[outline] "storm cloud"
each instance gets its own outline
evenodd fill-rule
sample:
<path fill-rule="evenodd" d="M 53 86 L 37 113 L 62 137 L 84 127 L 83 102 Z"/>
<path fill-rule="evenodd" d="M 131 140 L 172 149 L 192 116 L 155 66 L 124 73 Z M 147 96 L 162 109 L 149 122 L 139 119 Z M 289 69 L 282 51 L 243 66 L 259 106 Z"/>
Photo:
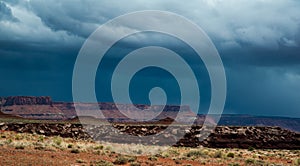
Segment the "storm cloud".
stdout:
<path fill-rule="evenodd" d="M 12 15 L 11 9 L 4 3 L 2 2 L 0 2 L 0 20 L 5 21 L 14 21 L 14 22 L 18 21 L 18 19 Z"/>
<path fill-rule="evenodd" d="M 38 0 L 18 1 L 5 0 L 0 2 L 0 72 L 2 79 L 0 85 L 0 96 L 17 95 L 51 95 L 56 100 L 72 100 L 71 88 L 72 70 L 79 50 L 87 37 L 101 25 L 113 18 L 127 13 L 142 10 L 164 10 L 179 14 L 191 20 L 201 27 L 208 35 L 216 46 L 225 66 L 228 84 L 228 94 L 225 109 L 225 113 L 235 113 L 269 115 L 278 115 L 300 117 L 300 60 L 300 2 L 296 0 L 255 0 L 251 1 L 241 0 L 193 0 L 188 2 L 167 0 L 163 1 L 159 0 L 148 1 L 142 0 L 134 0 L 129 3 L 115 0 L 92 1 L 71 0 L 56 0 L 42 1 Z M 137 36 L 130 39 L 132 44 L 148 39 L 165 43 L 169 43 L 170 47 L 178 47 L 178 43 L 171 41 L 166 41 L 158 36 Z M 118 31 L 111 29 L 117 35 Z M 148 20 L 144 20 L 146 25 Z"/>

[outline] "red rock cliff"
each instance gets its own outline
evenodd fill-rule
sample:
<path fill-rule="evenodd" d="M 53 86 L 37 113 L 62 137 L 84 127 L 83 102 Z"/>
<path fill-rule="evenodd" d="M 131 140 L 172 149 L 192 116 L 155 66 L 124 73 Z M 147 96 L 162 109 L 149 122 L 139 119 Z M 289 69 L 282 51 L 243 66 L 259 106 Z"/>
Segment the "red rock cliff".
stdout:
<path fill-rule="evenodd" d="M 4 98 L 3 106 L 21 105 L 52 105 L 52 101 L 51 97 L 47 96 L 34 97 L 32 96 L 10 96 L 12 97 L 8 97 Z"/>

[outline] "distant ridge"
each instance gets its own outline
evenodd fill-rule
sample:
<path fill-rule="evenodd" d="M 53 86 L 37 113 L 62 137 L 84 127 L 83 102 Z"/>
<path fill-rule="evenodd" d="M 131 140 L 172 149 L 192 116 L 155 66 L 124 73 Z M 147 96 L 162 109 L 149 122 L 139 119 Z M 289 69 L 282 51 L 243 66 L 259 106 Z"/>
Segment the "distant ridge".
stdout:
<path fill-rule="evenodd" d="M 51 97 L 47 96 L 37 96 L 39 97 L 31 96 L 9 96 L 7 97 L 0 97 L 0 109 L 2 113 L 11 115 L 12 116 L 17 116 L 30 119 L 56 120 L 65 119 L 66 119 L 62 111 L 53 106 Z"/>
<path fill-rule="evenodd" d="M 277 116 L 257 116 L 253 115 L 237 114 L 223 114 L 220 119 L 220 120 L 217 125 L 224 126 L 276 126 L 280 127 L 294 131 L 300 132 L 300 118 L 281 117 Z"/>
<path fill-rule="evenodd" d="M 0 111 L 0 118 L 5 119 L 22 119 L 20 116 L 16 115 L 6 114 Z"/>
<path fill-rule="evenodd" d="M 75 110 L 74 103 L 70 102 L 58 102 L 52 101 L 51 97 L 47 96 L 41 96 L 37 97 L 31 96 L 12 96 L 8 97 L 0 97 L 0 116 L 3 117 L 20 118 L 20 117 L 32 119 L 51 120 L 76 120 L 77 114 Z M 272 116 L 259 116 L 239 114 L 223 114 L 218 123 L 219 126 L 276 126 L 295 131 L 300 132 L 300 118 L 295 118 Z M 137 107 L 144 110 L 148 109 L 150 105 L 139 104 L 135 105 L 129 104 L 119 104 L 117 109 L 116 104 L 104 102 L 102 103 L 82 103 L 77 105 L 81 108 L 82 115 L 95 118 L 99 118 L 96 108 L 100 108 L 106 119 L 112 122 L 135 122 L 126 117 L 122 112 L 129 113 L 136 113 L 133 108 Z M 167 105 L 162 113 L 154 119 L 154 121 L 166 123 L 171 123 L 176 117 L 180 106 L 172 105 Z M 216 124 L 213 116 L 198 114 L 194 124 L 202 125 L 205 120 L 212 124 Z M 191 111 L 188 106 L 182 106 L 183 112 L 182 117 L 186 117 L 186 119 L 179 119 L 178 123 L 184 122 L 190 118 L 195 118 L 195 113 Z M 118 107 L 123 110 L 119 112 Z M 151 117 L 151 112 L 147 112 Z"/>
<path fill-rule="evenodd" d="M 1 97 L 0 99 L 3 106 L 23 105 L 52 105 L 52 101 L 51 97 L 47 96 L 41 96 L 37 97 L 33 96 L 11 96 L 7 97 Z"/>
<path fill-rule="evenodd" d="M 190 110 L 189 106 L 179 106 L 173 105 L 159 106 L 159 105 L 151 107 L 149 105 L 141 104 L 119 104 L 103 102 L 104 103 L 75 103 L 80 109 L 76 111 L 75 108 L 74 103 L 70 102 L 58 102 L 52 101 L 51 97 L 47 96 L 33 97 L 35 96 L 10 96 L 8 97 L 0 97 L 0 105 L 1 111 L 5 113 L 5 114 L 16 115 L 26 118 L 34 119 L 49 120 L 70 120 L 78 116 L 83 116 L 97 118 L 104 118 L 99 115 L 98 109 L 100 108 L 104 117 L 110 121 L 115 122 L 121 121 L 122 122 L 135 122 L 135 120 L 129 119 L 126 115 L 132 114 L 136 115 L 139 114 L 146 119 L 154 117 L 153 121 L 160 121 L 166 122 L 167 118 L 175 119 L 179 113 L 183 118 L 177 118 L 178 122 L 184 122 L 196 116 L 196 114 Z M 144 110 L 143 113 L 136 108 Z M 164 111 L 160 112 L 161 108 Z M 179 112 L 180 108 L 181 109 L 180 114 Z"/>

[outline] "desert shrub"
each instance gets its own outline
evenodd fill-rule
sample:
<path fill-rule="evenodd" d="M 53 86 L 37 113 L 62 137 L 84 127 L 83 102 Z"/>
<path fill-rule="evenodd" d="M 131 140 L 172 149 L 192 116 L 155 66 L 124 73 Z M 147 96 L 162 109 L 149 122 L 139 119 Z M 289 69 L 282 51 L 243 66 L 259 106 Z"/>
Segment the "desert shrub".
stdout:
<path fill-rule="evenodd" d="M 205 156 L 205 155 L 202 151 L 198 150 L 192 150 L 194 151 L 190 151 L 187 153 L 186 154 L 187 157 L 191 157 L 195 156 L 196 157 Z"/>
<path fill-rule="evenodd" d="M 76 162 L 77 163 L 85 163 L 85 161 L 81 159 L 77 159 Z"/>
<path fill-rule="evenodd" d="M 128 159 L 125 157 L 121 155 L 119 156 L 118 156 L 114 162 L 113 163 L 113 164 L 122 165 L 127 164 L 128 163 Z"/>
<path fill-rule="evenodd" d="M 72 144 L 68 144 L 67 147 L 68 148 L 72 148 L 74 146 Z"/>
<path fill-rule="evenodd" d="M 99 155 L 103 153 L 104 156 L 105 154 L 105 153 L 98 150 L 96 151 L 94 151 L 93 154 Z"/>
<path fill-rule="evenodd" d="M 22 135 L 18 134 L 15 135 L 15 140 L 22 140 L 23 139 Z"/>
<path fill-rule="evenodd" d="M 214 154 L 214 158 L 221 158 L 222 156 L 222 152 L 220 151 L 216 151 Z"/>
<path fill-rule="evenodd" d="M 168 158 L 169 156 L 169 154 L 164 152 L 164 153 L 161 154 L 161 157 L 164 158 Z"/>
<path fill-rule="evenodd" d="M 181 154 L 176 150 L 171 149 L 170 151 L 169 149 L 169 153 L 172 155 L 173 155 L 177 156 Z"/>
<path fill-rule="evenodd" d="M 95 166 L 114 166 L 114 164 L 108 161 L 102 160 L 97 161 L 95 162 Z"/>
<path fill-rule="evenodd" d="M 237 163 L 231 163 L 229 164 L 227 165 L 229 166 L 241 166 Z"/>
<path fill-rule="evenodd" d="M 234 158 L 234 153 L 231 152 L 227 154 L 227 158 L 228 157 Z"/>
<path fill-rule="evenodd" d="M 46 148 L 43 146 L 35 146 L 34 149 L 39 150 L 44 150 Z"/>
<path fill-rule="evenodd" d="M 138 162 L 132 162 L 131 161 L 130 166 L 139 166 L 142 165 Z"/>
<path fill-rule="evenodd" d="M 73 153 L 77 153 L 75 154 L 80 153 L 79 149 L 73 149 L 69 152 Z"/>
<path fill-rule="evenodd" d="M 15 146 L 15 149 L 25 149 L 25 146 L 23 145 L 19 145 Z"/>
<path fill-rule="evenodd" d="M 159 154 L 155 154 L 154 156 L 160 158 L 162 157 L 162 154 L 158 153 Z"/>
<path fill-rule="evenodd" d="M 136 153 L 138 154 L 142 154 L 143 153 L 142 149 L 138 149 Z"/>
<path fill-rule="evenodd" d="M 248 147 L 248 151 L 253 151 L 254 149 L 254 147 L 250 146 Z"/>
<path fill-rule="evenodd" d="M 133 162 L 137 160 L 138 159 L 134 156 L 128 158 L 128 162 Z"/>
<path fill-rule="evenodd" d="M 56 145 L 60 146 L 62 142 L 62 138 L 57 136 L 58 137 L 54 137 L 53 140 L 53 141 Z"/>
<path fill-rule="evenodd" d="M 180 160 L 176 159 L 175 161 L 174 159 L 175 164 L 181 164 Z"/>
<path fill-rule="evenodd" d="M 13 142 L 12 139 L 9 139 L 4 142 L 7 144 L 9 144 Z"/>
<path fill-rule="evenodd" d="M 112 147 L 108 146 L 105 148 L 105 150 L 110 151 L 112 150 Z"/>
<path fill-rule="evenodd" d="M 158 160 L 157 157 L 153 156 L 149 156 L 148 159 L 148 160 L 153 161 L 157 161 Z"/>
<path fill-rule="evenodd" d="M 99 146 L 94 147 L 94 150 L 101 150 L 105 147 L 103 145 L 99 145 Z"/>
<path fill-rule="evenodd" d="M 203 154 L 208 155 L 209 155 L 209 151 L 207 150 L 205 150 L 204 149 Z"/>
<path fill-rule="evenodd" d="M 204 161 L 200 161 L 201 166 L 202 165 L 206 165 L 206 162 Z"/>
<path fill-rule="evenodd" d="M 295 159 L 294 164 L 296 165 L 300 165 L 300 158 L 296 158 L 298 159 Z"/>
<path fill-rule="evenodd" d="M 255 160 L 251 158 L 249 158 L 245 160 L 245 163 L 248 164 L 254 164 L 255 162 Z"/>
<path fill-rule="evenodd" d="M 38 137 L 38 142 L 43 142 L 44 140 L 44 135 L 43 137 L 42 135 Z"/>
<path fill-rule="evenodd" d="M 238 155 L 238 157 L 243 157 L 243 154 L 242 156 L 243 152 L 240 152 Z"/>
<path fill-rule="evenodd" d="M 264 164 L 266 163 L 262 160 L 255 160 L 255 165 L 262 166 L 266 165 Z"/>

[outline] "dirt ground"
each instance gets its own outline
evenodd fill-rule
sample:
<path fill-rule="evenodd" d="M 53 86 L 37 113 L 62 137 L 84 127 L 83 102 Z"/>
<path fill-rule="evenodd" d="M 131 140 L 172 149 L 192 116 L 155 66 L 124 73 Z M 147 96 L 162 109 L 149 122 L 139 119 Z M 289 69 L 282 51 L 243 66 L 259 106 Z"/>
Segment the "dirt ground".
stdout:
<path fill-rule="evenodd" d="M 10 132 L 1 132 L 0 133 L 0 166 L 36 165 L 51 166 L 51 165 L 68 166 L 74 165 L 99 166 L 122 165 L 134 166 L 145 165 L 159 166 L 172 165 L 222 165 L 226 166 L 251 165 L 300 165 L 300 150 L 260 150 L 249 148 L 251 149 L 216 149 L 200 147 L 198 148 L 172 147 L 155 155 L 141 156 L 132 156 L 117 154 L 112 148 L 102 144 L 96 143 L 91 140 L 75 140 L 70 138 L 52 137 L 47 137 L 42 135 Z M 146 146 L 143 151 L 147 150 Z"/>
<path fill-rule="evenodd" d="M 0 151 L 0 165 L 16 165 L 14 166 L 21 165 L 27 165 L 46 166 L 53 165 L 57 166 L 68 165 L 106 165 L 100 161 L 109 161 L 106 163 L 112 163 L 117 159 L 117 155 L 108 156 L 102 155 L 98 155 L 93 153 L 87 152 L 82 152 L 79 154 L 70 153 L 69 151 L 51 151 L 29 150 L 31 149 L 24 150 L 20 150 L 13 148 L 2 148 Z M 157 161 L 149 161 L 148 156 L 138 156 L 135 163 L 140 163 L 140 165 L 168 165 L 172 166 L 181 164 L 182 165 L 200 165 L 198 161 L 181 160 L 180 163 L 169 158 L 158 158 Z M 133 163 L 120 164 L 123 165 L 133 165 Z"/>

